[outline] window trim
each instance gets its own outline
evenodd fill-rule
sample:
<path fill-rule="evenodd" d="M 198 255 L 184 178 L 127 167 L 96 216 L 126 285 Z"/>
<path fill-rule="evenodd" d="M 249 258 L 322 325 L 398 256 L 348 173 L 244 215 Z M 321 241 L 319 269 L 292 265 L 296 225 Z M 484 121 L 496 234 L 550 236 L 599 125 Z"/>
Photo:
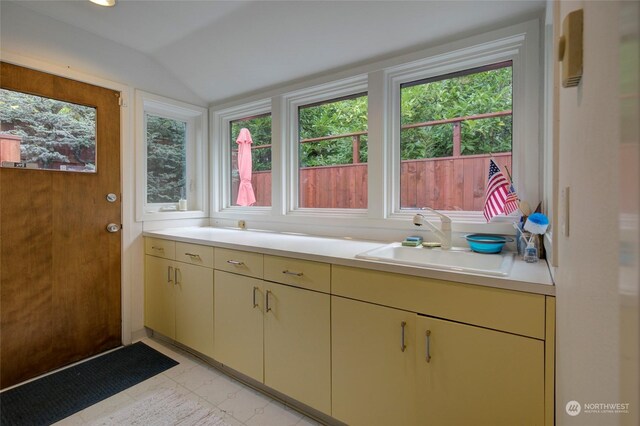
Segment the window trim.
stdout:
<path fill-rule="evenodd" d="M 212 197 L 211 211 L 220 212 L 239 212 L 266 216 L 271 214 L 273 207 L 275 195 L 272 186 L 272 195 L 271 206 L 233 206 L 231 202 L 231 160 L 231 142 L 229 132 L 231 122 L 249 117 L 267 114 L 271 114 L 272 118 L 272 183 L 275 165 L 274 160 L 274 154 L 277 148 L 275 143 L 272 107 L 272 100 L 268 98 L 217 111 L 212 112 L 211 118 L 215 126 L 215 132 L 213 136 L 213 145 L 218 150 L 212 149 L 210 165 L 217 166 L 218 172 L 212 174 L 212 188 L 218 188 L 218 197 Z"/>
<path fill-rule="evenodd" d="M 525 29 L 508 36 L 431 56 L 385 69 L 385 88 L 390 97 L 385 106 L 387 115 L 391 119 L 388 128 L 384 168 L 392 175 L 386 189 L 387 195 L 385 217 L 406 220 L 416 212 L 411 209 L 400 209 L 400 129 L 401 125 L 400 108 L 401 84 L 466 70 L 508 60 L 512 61 L 513 83 L 513 112 L 512 167 L 514 171 L 514 185 L 521 198 L 529 200 L 538 200 L 540 189 L 538 164 L 539 142 L 539 109 L 538 102 L 539 90 L 538 83 L 539 75 L 537 34 L 537 26 L 527 25 Z M 481 223 L 485 222 L 482 212 L 464 211 L 448 211 L 447 214 L 456 222 Z M 506 216 L 495 217 L 492 223 L 511 222 Z"/>
<path fill-rule="evenodd" d="M 136 130 L 135 136 L 137 165 L 136 170 L 136 221 L 147 221 L 173 219 L 202 218 L 208 216 L 207 201 L 208 187 L 205 175 L 208 168 L 206 163 L 208 146 L 207 109 L 142 91 L 136 90 L 135 98 Z M 174 203 L 147 203 L 147 159 L 146 118 L 147 114 L 182 121 L 187 123 L 186 135 L 187 179 L 189 183 L 187 193 L 188 211 L 159 211 L 160 208 L 176 204 Z"/>
<path fill-rule="evenodd" d="M 325 208 L 305 208 L 299 207 L 299 124 L 298 112 L 300 107 L 316 104 L 354 95 L 368 95 L 368 74 L 362 74 L 352 77 L 338 80 L 292 92 L 283 95 L 284 111 L 284 142 L 282 147 L 284 163 L 282 176 L 285 177 L 283 198 L 285 210 L 285 215 L 300 216 L 367 217 L 369 209 Z"/>

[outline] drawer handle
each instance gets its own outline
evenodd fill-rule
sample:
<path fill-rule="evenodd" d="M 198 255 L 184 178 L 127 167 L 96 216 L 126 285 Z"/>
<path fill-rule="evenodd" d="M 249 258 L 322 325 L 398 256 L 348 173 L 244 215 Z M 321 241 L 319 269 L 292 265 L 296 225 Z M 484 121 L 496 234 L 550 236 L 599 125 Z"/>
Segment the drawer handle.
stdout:
<path fill-rule="evenodd" d="M 405 352 L 407 345 L 406 347 L 405 340 L 405 331 L 406 323 L 407 322 L 403 321 L 401 323 L 401 351 L 404 352 Z"/>
<path fill-rule="evenodd" d="M 293 275 L 299 277 L 303 276 L 303 273 L 301 272 L 296 272 L 287 270 L 283 270 L 282 273 L 288 275 Z"/>
<path fill-rule="evenodd" d="M 235 265 L 238 266 L 244 265 L 244 261 L 230 260 L 225 261 L 229 264 Z"/>
<path fill-rule="evenodd" d="M 253 304 L 253 308 L 259 307 L 258 306 L 257 300 L 256 296 L 256 293 L 259 287 L 255 286 L 253 288 L 252 300 Z"/>
<path fill-rule="evenodd" d="M 175 268 L 175 276 L 174 285 L 178 285 L 180 284 L 179 277 L 181 277 L 181 272 L 179 268 Z"/>
<path fill-rule="evenodd" d="M 430 330 L 426 330 L 426 362 L 429 363 L 431 359 L 430 350 L 430 340 L 431 332 Z"/>
<path fill-rule="evenodd" d="M 186 253 L 184 254 L 188 256 L 194 260 L 201 260 L 201 259 L 200 255 L 191 253 Z"/>
<path fill-rule="evenodd" d="M 168 283 L 172 283 L 173 281 L 172 277 L 174 273 L 173 270 L 174 268 L 172 266 L 168 266 L 168 270 L 167 281 Z"/>
<path fill-rule="evenodd" d="M 272 311 L 271 310 L 270 304 L 269 302 L 270 298 L 269 297 L 272 291 L 268 290 L 266 292 L 266 312 Z"/>
<path fill-rule="evenodd" d="M 159 247 L 153 246 L 152 247 L 151 246 L 152 250 L 161 251 L 159 252 L 164 252 L 164 248 L 163 247 Z"/>

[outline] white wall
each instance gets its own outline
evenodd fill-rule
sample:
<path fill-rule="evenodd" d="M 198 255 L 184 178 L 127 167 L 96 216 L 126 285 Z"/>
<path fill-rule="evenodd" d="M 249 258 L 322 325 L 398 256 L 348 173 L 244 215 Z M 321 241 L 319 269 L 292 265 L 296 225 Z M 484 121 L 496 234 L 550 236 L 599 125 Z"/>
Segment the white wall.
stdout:
<path fill-rule="evenodd" d="M 122 83 L 153 93 L 202 106 L 206 106 L 205 102 L 170 73 L 162 65 L 143 53 L 92 34 L 88 32 L 32 11 L 13 2 L 2 1 L 0 5 L 0 50 L 3 54 L 12 53 L 37 59 L 109 80 Z"/>
<path fill-rule="evenodd" d="M 638 413 L 637 400 L 629 400 L 629 395 L 621 391 L 621 378 L 631 373 L 620 370 L 621 349 L 618 277 L 619 243 L 618 229 L 619 213 L 619 151 L 620 131 L 618 34 L 619 2 L 561 1 L 560 18 L 555 24 L 560 26 L 568 11 L 584 8 L 584 73 L 579 87 L 559 89 L 559 223 L 553 234 L 558 240 L 558 267 L 556 271 L 557 299 L 557 408 L 557 424 L 582 426 L 627 424 L 632 415 L 598 414 L 584 413 L 586 403 L 631 403 L 630 409 Z M 571 399 L 582 403 L 583 412 L 575 417 L 568 416 L 564 408 Z M 570 204 L 567 210 L 565 203 L 566 188 L 570 188 Z M 562 233 L 569 217 L 569 236 Z M 638 334 L 629 337 L 637 344 Z"/>

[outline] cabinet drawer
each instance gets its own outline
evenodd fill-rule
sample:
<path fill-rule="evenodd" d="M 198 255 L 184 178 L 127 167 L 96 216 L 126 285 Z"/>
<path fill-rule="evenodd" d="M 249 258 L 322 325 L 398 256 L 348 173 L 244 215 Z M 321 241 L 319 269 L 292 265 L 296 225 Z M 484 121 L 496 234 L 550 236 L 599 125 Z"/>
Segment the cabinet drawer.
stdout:
<path fill-rule="evenodd" d="M 277 282 L 327 293 L 331 292 L 330 291 L 331 268 L 330 264 L 316 262 L 275 256 L 265 256 L 264 261 L 264 279 L 270 281 Z"/>
<path fill-rule="evenodd" d="M 545 297 L 541 295 L 438 280 L 334 265 L 332 271 L 332 294 L 411 311 L 431 316 L 508 332 L 541 339 L 545 339 Z"/>
<path fill-rule="evenodd" d="M 216 248 L 215 253 L 215 269 L 234 273 L 259 278 L 263 278 L 263 255 L 259 253 L 248 252 L 221 248 Z"/>
<path fill-rule="evenodd" d="M 176 260 L 179 261 L 196 265 L 212 268 L 214 267 L 214 247 L 199 245 L 177 242 L 176 243 L 175 249 L 176 253 Z"/>
<path fill-rule="evenodd" d="M 175 258 L 175 241 L 146 237 L 145 240 L 145 253 L 149 255 L 174 260 Z"/>

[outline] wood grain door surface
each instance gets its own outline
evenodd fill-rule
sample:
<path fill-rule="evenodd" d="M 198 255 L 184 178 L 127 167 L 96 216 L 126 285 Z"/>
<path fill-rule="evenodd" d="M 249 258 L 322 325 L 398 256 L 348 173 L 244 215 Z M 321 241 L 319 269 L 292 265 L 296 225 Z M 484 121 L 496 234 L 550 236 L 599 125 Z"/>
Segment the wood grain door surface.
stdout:
<path fill-rule="evenodd" d="M 110 233 L 105 230 L 108 223 L 121 224 L 120 177 L 120 121 L 119 92 L 8 64 L 1 63 L 0 86 L 6 89 L 97 108 L 96 147 L 97 173 L 75 173 L 56 171 L 0 168 L 0 388 L 4 388 L 46 372 L 118 346 L 121 342 L 121 232 Z M 108 193 L 118 194 L 118 201 L 111 203 L 105 199 Z"/>

